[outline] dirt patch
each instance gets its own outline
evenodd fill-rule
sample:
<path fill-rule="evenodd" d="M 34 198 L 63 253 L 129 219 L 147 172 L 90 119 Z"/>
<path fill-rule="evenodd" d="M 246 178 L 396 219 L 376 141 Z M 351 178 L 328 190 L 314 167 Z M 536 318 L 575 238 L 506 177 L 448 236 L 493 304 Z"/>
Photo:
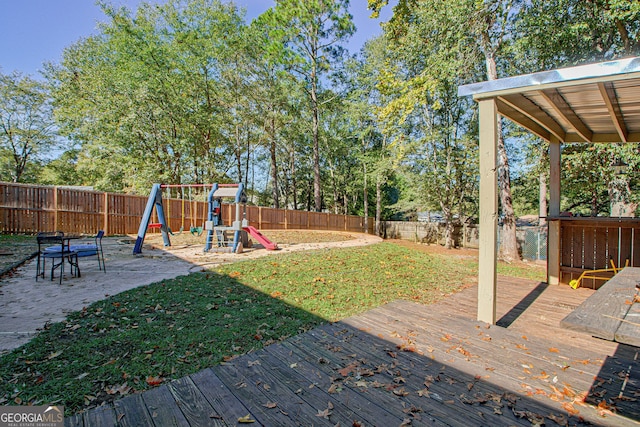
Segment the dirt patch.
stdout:
<path fill-rule="evenodd" d="M 33 242 L 4 240 L 0 241 L 0 278 L 12 274 L 13 270 L 32 257 L 37 251 L 37 245 L 34 236 Z"/>
<path fill-rule="evenodd" d="M 427 253 L 447 255 L 448 256 L 467 257 L 469 258 L 478 257 L 478 249 L 473 249 L 461 248 L 447 249 L 443 246 L 435 244 L 426 244 L 408 241 L 406 240 L 390 239 L 389 241 L 395 244 L 409 248 L 418 251 Z"/>

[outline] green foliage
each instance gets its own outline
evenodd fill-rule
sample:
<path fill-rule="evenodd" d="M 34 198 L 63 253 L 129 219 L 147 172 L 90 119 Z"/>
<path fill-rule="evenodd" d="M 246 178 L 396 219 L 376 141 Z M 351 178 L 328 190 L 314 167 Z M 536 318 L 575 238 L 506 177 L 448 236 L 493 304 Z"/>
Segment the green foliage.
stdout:
<path fill-rule="evenodd" d="M 18 73 L 7 75 L 0 73 L 0 180 L 16 182 L 32 182 L 36 180 L 38 163 L 50 157 L 50 149 L 54 147 L 56 142 L 56 135 L 49 96 L 45 85 L 29 77 L 24 77 Z"/>

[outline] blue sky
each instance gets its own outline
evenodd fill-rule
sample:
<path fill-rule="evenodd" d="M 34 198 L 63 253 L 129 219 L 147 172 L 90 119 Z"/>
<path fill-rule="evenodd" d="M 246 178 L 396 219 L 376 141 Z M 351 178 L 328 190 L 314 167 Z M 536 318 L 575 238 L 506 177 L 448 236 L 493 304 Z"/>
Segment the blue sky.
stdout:
<path fill-rule="evenodd" d="M 106 20 L 99 7 L 91 0 L 0 0 L 0 71 L 6 75 L 15 71 L 37 78 L 43 63 L 48 61 L 56 63 L 60 61 L 63 50 L 79 40 L 96 32 L 97 23 Z M 369 19 L 370 12 L 366 8 L 367 0 L 351 0 L 350 10 L 358 31 L 351 40 L 348 46 L 351 51 L 355 53 L 361 48 L 365 41 L 380 33 L 380 23 L 389 17 L 392 8 L 388 7 L 383 11 L 382 20 Z M 246 17 L 249 21 L 274 5 L 274 0 L 236 0 L 235 3 L 247 10 Z M 135 11 L 141 0 L 110 0 L 113 5 L 123 5 Z M 163 0 L 150 0 L 153 4 Z"/>

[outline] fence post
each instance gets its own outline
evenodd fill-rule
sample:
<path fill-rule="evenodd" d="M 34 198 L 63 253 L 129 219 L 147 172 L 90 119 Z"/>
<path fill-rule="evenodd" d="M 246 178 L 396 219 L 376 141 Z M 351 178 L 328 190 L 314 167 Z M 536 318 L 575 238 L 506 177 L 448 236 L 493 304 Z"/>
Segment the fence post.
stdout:
<path fill-rule="evenodd" d="M 288 230 L 288 214 L 289 210 L 285 208 L 284 213 L 284 230 Z"/>
<path fill-rule="evenodd" d="M 258 229 L 262 229 L 262 208 L 260 205 L 258 208 Z"/>
<path fill-rule="evenodd" d="M 104 191 L 104 216 L 103 227 L 105 234 L 109 235 L 109 228 L 108 230 L 109 225 L 109 221 L 108 214 L 109 216 L 108 197 L 108 193 Z"/>
<path fill-rule="evenodd" d="M 54 185 L 54 196 L 53 200 L 54 218 L 54 228 L 53 232 L 58 230 L 58 187 Z"/>

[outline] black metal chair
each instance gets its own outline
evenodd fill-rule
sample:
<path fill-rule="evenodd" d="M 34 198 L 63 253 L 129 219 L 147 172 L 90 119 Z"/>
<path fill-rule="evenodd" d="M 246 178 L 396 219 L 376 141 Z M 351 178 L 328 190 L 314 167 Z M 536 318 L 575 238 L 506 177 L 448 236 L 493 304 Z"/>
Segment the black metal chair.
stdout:
<path fill-rule="evenodd" d="M 46 267 L 46 260 L 50 258 L 52 263 L 51 270 L 51 280 L 53 280 L 55 270 L 60 268 L 60 285 L 62 282 L 62 278 L 64 274 L 65 260 L 68 260 L 71 266 L 71 274 L 79 276 L 80 272 L 78 264 L 78 253 L 69 248 L 63 232 L 58 231 L 56 232 L 48 232 L 38 233 L 37 237 L 38 250 L 36 282 L 39 276 L 44 279 Z M 61 261 L 56 262 L 57 258 Z"/>
<path fill-rule="evenodd" d="M 106 268 L 104 259 L 104 255 L 102 245 L 102 239 L 105 233 L 104 230 L 99 230 L 97 234 L 94 238 L 94 244 L 84 244 L 72 245 L 69 249 L 77 252 L 77 256 L 80 257 L 97 256 L 98 259 L 99 269 L 104 271 L 106 274 Z"/>

